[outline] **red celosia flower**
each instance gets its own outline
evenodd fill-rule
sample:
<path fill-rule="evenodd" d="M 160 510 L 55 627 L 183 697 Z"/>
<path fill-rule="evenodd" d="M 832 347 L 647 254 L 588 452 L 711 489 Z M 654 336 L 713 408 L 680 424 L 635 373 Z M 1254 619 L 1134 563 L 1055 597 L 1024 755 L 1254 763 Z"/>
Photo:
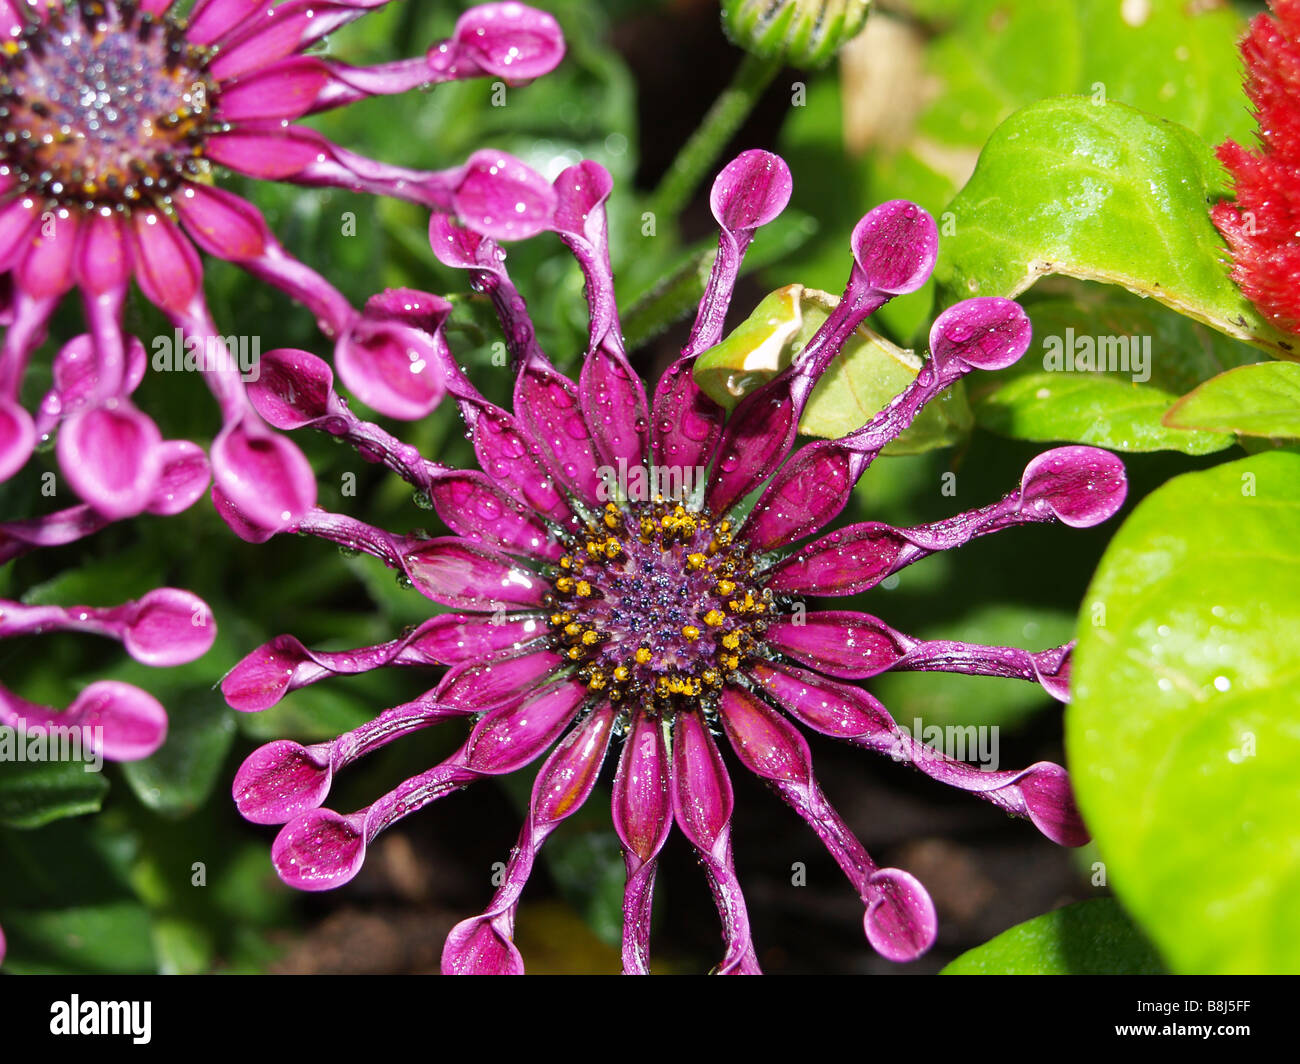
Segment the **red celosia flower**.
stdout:
<path fill-rule="evenodd" d="M 1271 0 L 1272 15 L 1260 14 L 1252 22 L 1240 48 L 1247 68 L 1246 91 L 1256 109 L 1261 151 L 1250 151 L 1229 139 L 1216 152 L 1233 177 L 1237 199 L 1218 203 L 1212 211 L 1213 220 L 1231 248 L 1234 262 L 1233 277 L 1246 295 L 1276 327 L 1300 334 L 1300 0 Z"/>

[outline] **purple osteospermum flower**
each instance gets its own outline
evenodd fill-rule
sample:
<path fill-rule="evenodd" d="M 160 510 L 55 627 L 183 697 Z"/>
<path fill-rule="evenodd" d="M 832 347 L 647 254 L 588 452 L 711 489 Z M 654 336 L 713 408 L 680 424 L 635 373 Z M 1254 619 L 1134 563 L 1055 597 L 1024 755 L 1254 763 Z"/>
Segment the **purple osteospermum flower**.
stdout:
<path fill-rule="evenodd" d="M 358 315 L 323 277 L 285 253 L 254 206 L 210 183 L 214 163 L 259 178 L 380 193 L 447 210 L 497 166 L 496 156 L 482 152 L 451 172 L 418 172 L 381 164 L 347 152 L 293 120 L 360 99 L 460 78 L 488 75 L 521 82 L 552 70 L 564 53 L 563 41 L 554 18 L 518 3 L 490 3 L 464 13 L 451 37 L 420 57 L 362 69 L 304 52 L 327 34 L 389 0 L 199 0 L 188 19 L 171 13 L 172 0 L 0 0 L 0 272 L 12 278 L 13 298 L 0 320 L 8 327 L 0 357 L 0 481 L 23 466 L 42 432 L 17 399 L 25 368 L 59 299 L 74 286 L 82 293 L 98 377 L 84 403 L 60 428 L 59 462 L 79 491 L 74 454 L 112 445 L 137 459 L 133 491 L 110 497 L 82 496 L 114 518 L 148 501 L 158 470 L 157 429 L 146 415 L 124 403 L 130 362 L 119 323 L 130 278 L 201 349 L 225 348 L 205 305 L 198 249 L 235 262 L 310 307 L 326 334 L 346 350 Z M 217 491 L 266 526 L 280 527 L 305 513 L 316 500 L 311 468 L 295 446 L 267 430 L 248 405 L 239 372 L 216 354 L 204 372 L 221 408 L 223 427 L 211 448 Z M 432 370 L 423 377 L 408 370 L 408 403 L 395 416 L 425 413 L 441 395 L 441 383 Z M 500 235 L 528 235 L 534 222 L 526 207 L 508 219 Z"/>
<path fill-rule="evenodd" d="M 992 505 L 931 525 L 899 529 L 873 522 L 850 525 L 786 551 L 842 512 L 861 473 L 927 402 L 970 371 L 1010 365 L 1029 345 L 1030 323 L 1015 302 L 975 298 L 943 312 L 931 331 L 929 359 L 911 384 L 857 432 L 793 450 L 799 416 L 818 378 L 861 322 L 894 295 L 918 289 L 932 268 L 937 241 L 933 220 L 914 204 L 892 201 L 866 214 L 852 235 L 854 263 L 844 298 L 788 368 L 744 400 L 729 418 L 694 384 L 695 356 L 718 341 L 741 261 L 755 230 L 779 214 L 790 197 L 790 175 L 780 158 L 754 150 L 724 168 L 710 200 L 721 229 L 718 255 L 687 346 L 648 399 L 622 352 L 605 236 L 606 172 L 586 162 L 559 175 L 552 224 L 583 265 L 591 311 L 590 345 L 577 383 L 559 374 L 542 354 L 496 243 L 439 215 L 430 228 L 441 261 L 464 267 L 497 307 L 518 370 L 513 415 L 488 403 L 455 367 L 439 330 L 447 305 L 436 297 L 408 291 L 384 293 L 370 310 L 440 362 L 469 427 L 483 472 L 447 469 L 354 415 L 335 393 L 329 367 L 305 351 L 274 351 L 251 397 L 265 418 L 283 429 L 309 425 L 342 438 L 426 492 L 453 536 L 394 535 L 345 516 L 314 510 L 296 529 L 381 558 L 430 599 L 450 608 L 392 642 L 353 651 L 313 652 L 286 634 L 248 655 L 222 682 L 231 706 L 256 711 L 319 679 L 392 665 L 448 666 L 433 690 L 326 744 L 271 743 L 249 756 L 234 781 L 234 799 L 250 821 L 284 824 L 271 853 L 281 878 L 308 891 L 332 888 L 354 877 L 374 836 L 396 821 L 481 777 L 509 773 L 553 749 L 537 777 L 526 824 L 490 908 L 451 931 L 442 960 L 446 972 L 522 971 L 512 936 L 517 903 L 542 841 L 591 794 L 614 736 L 623 738 L 613 783 L 613 816 L 627 866 L 623 958 L 627 972 L 647 972 L 651 900 L 657 857 L 674 822 L 697 850 L 716 898 L 726 946 L 720 972 L 758 971 L 730 843 L 732 788 L 714 736 L 724 733 L 737 759 L 771 785 L 819 835 L 864 901 L 867 939 L 884 957 L 906 961 L 926 951 L 936 934 L 935 911 L 923 887 L 908 872 L 876 866 L 820 790 L 797 724 L 898 758 L 1032 822 L 1053 841 L 1072 846 L 1087 841 L 1063 768 L 1045 762 L 1020 771 L 986 772 L 946 757 L 899 730 L 885 709 L 855 682 L 891 669 L 952 671 L 1024 679 L 1066 698 L 1070 646 L 1041 651 L 915 640 L 867 614 L 849 611 L 802 612 L 803 597 L 856 594 L 924 556 L 1013 525 L 1049 521 L 1091 526 L 1114 514 L 1126 492 L 1122 464 L 1100 449 L 1067 446 L 1034 459 L 1016 490 Z M 336 771 L 398 737 L 448 718 L 468 718 L 469 737 L 452 756 L 356 813 L 321 809 Z M 647 496 L 612 472 L 667 470 Z"/>

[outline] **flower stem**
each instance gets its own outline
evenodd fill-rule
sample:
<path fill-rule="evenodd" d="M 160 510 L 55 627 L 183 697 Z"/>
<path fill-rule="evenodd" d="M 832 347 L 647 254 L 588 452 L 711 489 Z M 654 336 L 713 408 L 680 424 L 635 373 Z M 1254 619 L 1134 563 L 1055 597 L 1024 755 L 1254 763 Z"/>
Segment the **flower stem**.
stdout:
<path fill-rule="evenodd" d="M 682 210 L 720 154 L 751 112 L 766 88 L 781 68 L 782 62 L 746 54 L 727 88 L 720 94 L 691 137 L 679 152 L 650 200 L 656 216 L 675 216 Z"/>

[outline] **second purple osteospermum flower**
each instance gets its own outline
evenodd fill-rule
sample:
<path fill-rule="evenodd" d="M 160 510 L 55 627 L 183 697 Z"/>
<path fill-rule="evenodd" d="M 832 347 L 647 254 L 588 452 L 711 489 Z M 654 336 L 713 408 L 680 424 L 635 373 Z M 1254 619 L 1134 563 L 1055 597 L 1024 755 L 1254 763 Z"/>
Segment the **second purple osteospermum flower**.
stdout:
<path fill-rule="evenodd" d="M 59 428 L 59 463 L 87 502 L 114 519 L 142 511 L 157 488 L 159 433 L 152 420 L 130 402 L 128 342 L 120 323 L 131 278 L 200 353 L 206 379 L 220 406 L 223 426 L 211 449 L 217 492 L 265 524 L 282 528 L 315 501 L 315 484 L 307 461 L 289 442 L 268 431 L 248 405 L 240 373 L 207 309 L 198 249 L 235 263 L 307 306 L 342 353 L 353 343 L 357 313 L 328 281 L 284 251 L 255 207 L 212 183 L 214 168 L 225 167 L 251 177 L 390 195 L 445 210 L 456 209 L 461 192 L 500 170 L 496 154 L 479 153 L 453 171 L 421 172 L 372 161 L 344 150 L 294 120 L 369 97 L 467 77 L 490 76 L 521 82 L 552 70 L 565 50 L 555 19 L 516 2 L 484 4 L 463 14 L 452 37 L 416 58 L 360 69 L 306 51 L 332 32 L 390 0 L 199 0 L 185 17 L 171 0 L 0 0 L 0 283 L 11 282 L 13 296 L 0 300 L 0 322 L 7 327 L 0 355 L 0 482 L 22 469 L 39 439 Z M 93 386 L 72 406 L 55 389 L 34 419 L 18 401 L 24 374 L 59 300 L 74 287 L 81 293 L 92 346 Z M 426 413 L 441 397 L 441 380 L 408 373 L 406 405 L 382 412 L 408 417 L 413 400 Z M 526 213 L 506 219 L 498 235 L 527 235 L 538 230 Z"/>
<path fill-rule="evenodd" d="M 590 796 L 616 737 L 620 739 L 611 808 L 627 867 L 622 958 L 626 972 L 647 972 L 652 892 L 658 855 L 675 824 L 699 854 L 716 901 L 726 945 L 719 972 L 759 971 L 729 837 L 734 801 L 719 736 L 742 765 L 768 782 L 820 837 L 863 900 L 865 936 L 882 955 L 902 962 L 924 953 L 937 933 L 934 908 L 923 886 L 905 870 L 877 866 L 821 792 L 799 726 L 909 761 L 925 773 L 1030 820 L 1053 841 L 1074 846 L 1087 840 L 1063 768 L 1042 762 L 1021 771 L 987 772 L 949 758 L 907 735 L 857 682 L 890 669 L 954 671 L 1035 681 L 1061 700 L 1068 695 L 1069 646 L 1039 652 L 910 638 L 864 612 L 803 610 L 805 597 L 854 595 L 929 554 L 1012 525 L 1051 521 L 1086 527 L 1113 515 L 1126 494 L 1123 467 L 1110 453 L 1080 446 L 1048 451 L 1029 464 L 1018 488 L 997 503 L 930 525 L 901 529 L 874 522 L 849 525 L 797 546 L 842 512 L 861 473 L 925 404 L 973 369 L 1004 368 L 1027 350 L 1030 323 L 1015 302 L 973 299 L 944 311 L 931 330 L 929 358 L 913 382 L 857 432 L 794 449 L 798 419 L 817 380 L 864 319 L 893 296 L 918 289 L 933 265 L 938 236 L 932 219 L 913 203 L 890 202 L 866 214 L 852 234 L 853 267 L 843 299 L 789 367 L 744 400 L 729 418 L 695 385 L 696 355 L 718 342 L 740 264 L 755 230 L 781 212 L 790 194 L 790 174 L 780 158 L 755 150 L 731 162 L 714 185 L 711 204 L 721 228 L 718 255 L 688 343 L 649 399 L 624 356 L 610 273 L 604 211 L 610 176 L 591 162 L 568 169 L 549 190 L 538 177 L 535 201 L 551 201 L 551 224 L 583 266 L 591 315 L 589 348 L 576 383 L 558 373 L 542 353 L 496 243 L 437 215 L 430 232 L 439 259 L 470 271 L 473 286 L 494 299 L 517 369 L 513 415 L 488 403 L 457 368 L 439 331 L 448 305 L 422 292 L 389 292 L 373 300 L 367 315 L 443 367 L 484 471 L 457 471 L 430 460 L 350 412 L 324 362 L 302 351 L 274 352 L 251 396 L 264 417 L 281 428 L 311 426 L 347 440 L 427 493 L 451 536 L 394 535 L 341 515 L 314 510 L 296 529 L 369 553 L 399 571 L 420 593 L 450 609 L 390 643 L 348 652 L 313 652 L 284 635 L 246 657 L 222 682 L 231 705 L 255 711 L 318 679 L 391 665 L 447 666 L 447 672 L 428 694 L 326 744 L 272 742 L 246 760 L 233 786 L 239 809 L 254 822 L 284 824 L 272 853 L 284 881 L 310 891 L 335 887 L 357 874 L 369 843 L 387 826 L 482 777 L 510 773 L 551 751 L 537 776 L 526 824 L 489 908 L 451 931 L 442 960 L 447 972 L 518 972 L 524 965 L 512 940 L 516 907 L 543 840 Z M 335 772 L 396 738 L 450 718 L 466 718 L 469 736 L 452 756 L 349 815 L 322 808 Z"/>

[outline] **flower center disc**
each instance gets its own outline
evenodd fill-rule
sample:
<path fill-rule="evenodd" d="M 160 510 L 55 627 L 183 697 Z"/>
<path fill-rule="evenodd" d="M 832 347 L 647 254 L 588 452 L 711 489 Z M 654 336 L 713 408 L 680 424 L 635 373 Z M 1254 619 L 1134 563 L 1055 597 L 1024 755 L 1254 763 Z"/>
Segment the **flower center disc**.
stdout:
<path fill-rule="evenodd" d="M 93 2 L 80 5 L 79 13 L 53 12 L 48 23 L 0 46 L 0 160 L 24 188 L 57 201 L 118 207 L 171 191 L 184 175 L 203 170 L 202 145 L 216 87 L 205 71 L 207 53 L 184 42 L 183 29 L 176 21 L 135 13 L 133 6 L 110 9 Z"/>
<path fill-rule="evenodd" d="M 751 654 L 773 611 L 771 593 L 755 590 L 753 559 L 735 542 L 729 521 L 714 524 L 707 515 L 663 503 L 622 509 L 610 502 L 601 518 L 571 543 L 553 585 L 555 609 L 549 620 L 570 660 L 581 664 L 578 677 L 616 702 L 634 702 L 660 715 L 697 707 L 711 709 L 725 678 Z"/>

